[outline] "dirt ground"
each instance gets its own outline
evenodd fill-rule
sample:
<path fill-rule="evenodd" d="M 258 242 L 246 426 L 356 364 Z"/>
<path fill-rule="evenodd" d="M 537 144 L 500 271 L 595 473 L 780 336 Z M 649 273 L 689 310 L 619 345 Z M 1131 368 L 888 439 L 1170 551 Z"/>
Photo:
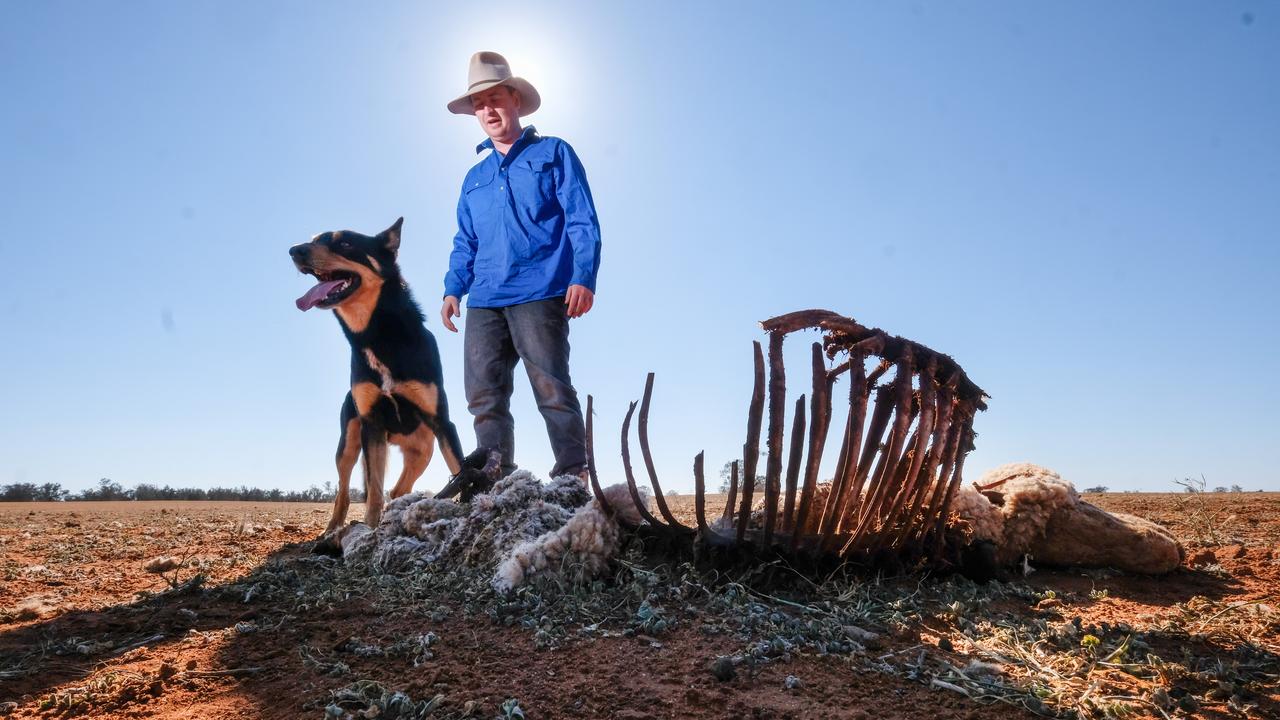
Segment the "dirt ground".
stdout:
<path fill-rule="evenodd" d="M 566 591 L 507 599 L 487 595 L 479 586 L 415 578 L 355 577 L 336 560 L 312 555 L 308 545 L 327 521 L 326 505 L 202 502 L 0 503 L 0 716 L 126 718 L 462 717 L 705 718 L 986 718 L 1066 715 L 1148 717 L 1280 717 L 1280 626 L 1276 612 L 1280 580 L 1280 494 L 1240 494 L 1106 494 L 1087 497 L 1104 508 L 1141 515 L 1167 525 L 1187 547 L 1187 567 L 1163 579 L 1040 568 L 1026 577 L 978 586 L 963 580 L 865 578 L 828 591 L 816 586 L 773 596 L 730 581 L 692 591 L 687 569 L 651 572 L 625 560 L 618 576 L 649 585 L 639 594 L 596 582 L 587 600 Z M 852 610 L 865 607 L 866 628 L 843 626 L 859 642 L 819 640 L 819 619 Z M 755 652 L 764 614 L 804 635 L 780 653 Z M 653 622 L 645 608 L 663 597 L 671 621 Z M 1043 638 L 1023 645 L 1017 639 L 1039 631 Z"/>

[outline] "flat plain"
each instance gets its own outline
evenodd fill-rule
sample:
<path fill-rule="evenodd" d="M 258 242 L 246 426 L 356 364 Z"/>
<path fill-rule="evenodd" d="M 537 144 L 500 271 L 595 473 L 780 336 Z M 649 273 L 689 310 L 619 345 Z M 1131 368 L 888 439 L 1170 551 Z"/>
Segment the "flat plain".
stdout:
<path fill-rule="evenodd" d="M 1110 494 L 1085 496 L 1106 509 L 1141 515 L 1168 526 L 1187 548 L 1185 567 L 1164 578 L 1126 576 L 1109 572 L 1045 569 L 982 584 L 955 577 L 841 575 L 763 588 L 750 576 L 657 562 L 635 549 L 619 559 L 615 575 L 586 583 L 543 584 L 504 598 L 461 570 L 381 577 L 308 551 L 327 518 L 328 506 L 284 503 L 184 502 L 0 503 L 0 717 L 176 718 L 411 717 L 823 718 L 1170 717 L 1280 718 L 1280 493 Z M 692 514 L 691 498 L 674 496 L 677 513 Z"/>

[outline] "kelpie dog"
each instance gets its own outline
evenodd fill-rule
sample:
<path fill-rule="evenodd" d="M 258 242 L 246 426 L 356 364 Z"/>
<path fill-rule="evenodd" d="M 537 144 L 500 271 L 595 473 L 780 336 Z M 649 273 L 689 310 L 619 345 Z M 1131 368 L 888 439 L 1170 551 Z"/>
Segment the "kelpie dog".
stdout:
<path fill-rule="evenodd" d="M 424 317 L 403 279 L 396 261 L 401 238 L 402 217 L 388 229 L 372 237 L 348 231 L 321 232 L 309 242 L 291 247 L 289 252 L 297 268 L 321 281 L 295 302 L 302 311 L 316 307 L 333 310 L 352 349 L 350 389 L 341 408 L 341 432 L 336 457 L 339 482 L 333 513 L 324 537 L 333 543 L 344 523 L 349 504 L 348 491 L 351 471 L 362 452 L 367 501 L 366 524 L 376 528 L 384 505 L 383 486 L 388 442 L 400 446 L 404 460 L 403 472 L 390 493 L 392 499 L 410 492 L 432 457 L 433 441 L 438 441 L 442 455 L 453 476 L 442 497 L 474 484 L 474 478 L 463 481 L 490 458 L 490 453 L 478 451 L 464 459 L 456 428 L 449 418 L 438 347 L 433 336 L 424 326 Z M 473 470 L 464 475 L 464 466 Z"/>

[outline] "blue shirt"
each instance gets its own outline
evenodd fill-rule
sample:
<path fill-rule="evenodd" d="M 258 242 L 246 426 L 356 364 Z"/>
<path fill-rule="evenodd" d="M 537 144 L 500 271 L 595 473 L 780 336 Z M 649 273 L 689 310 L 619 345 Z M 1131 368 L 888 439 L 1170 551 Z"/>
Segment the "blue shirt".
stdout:
<path fill-rule="evenodd" d="M 464 181 L 457 209 L 458 228 L 445 277 L 445 296 L 462 297 L 470 292 L 469 307 L 503 307 L 564 295 L 570 285 L 579 284 L 594 292 L 600 260 L 600 236 L 598 220 L 583 167 L 569 144 L 558 138 L 540 136 L 531 125 L 505 156 L 494 150 L 469 171 Z M 476 147 L 477 153 L 494 147 L 491 139 Z"/>

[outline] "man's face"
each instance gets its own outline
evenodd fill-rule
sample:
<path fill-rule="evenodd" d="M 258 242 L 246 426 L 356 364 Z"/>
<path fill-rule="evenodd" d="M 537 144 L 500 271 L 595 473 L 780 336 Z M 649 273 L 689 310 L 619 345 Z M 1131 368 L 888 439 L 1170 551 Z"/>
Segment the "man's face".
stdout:
<path fill-rule="evenodd" d="M 497 141 L 511 141 L 518 137 L 520 132 L 519 117 L 520 100 L 518 94 L 506 86 L 498 86 L 471 95 L 474 111 L 481 126 L 489 137 Z"/>

